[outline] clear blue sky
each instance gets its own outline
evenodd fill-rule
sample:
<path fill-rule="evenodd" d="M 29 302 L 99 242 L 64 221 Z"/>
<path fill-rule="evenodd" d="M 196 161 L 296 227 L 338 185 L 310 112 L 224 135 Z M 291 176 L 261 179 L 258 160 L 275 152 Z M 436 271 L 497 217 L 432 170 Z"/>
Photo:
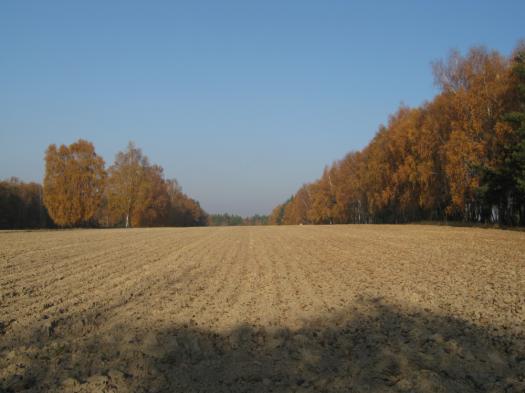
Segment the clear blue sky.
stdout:
<path fill-rule="evenodd" d="M 188 194 L 199 200 L 208 212 L 229 212 L 241 214 L 268 213 L 272 207 L 288 198 L 301 184 L 319 178 L 324 166 L 351 150 L 363 148 L 400 103 L 416 106 L 436 95 L 429 63 L 446 56 L 451 48 L 463 50 L 480 43 L 508 55 L 521 37 L 525 38 L 525 1 L 386 1 L 382 2 L 330 1 L 141 1 L 38 1 L 4 0 L 0 2 L 0 178 L 16 176 L 26 181 L 42 181 L 44 149 L 51 143 L 68 144 L 79 138 L 90 140 L 109 165 L 117 152 L 132 139 L 152 161 L 163 166 L 168 177 L 176 177 Z"/>

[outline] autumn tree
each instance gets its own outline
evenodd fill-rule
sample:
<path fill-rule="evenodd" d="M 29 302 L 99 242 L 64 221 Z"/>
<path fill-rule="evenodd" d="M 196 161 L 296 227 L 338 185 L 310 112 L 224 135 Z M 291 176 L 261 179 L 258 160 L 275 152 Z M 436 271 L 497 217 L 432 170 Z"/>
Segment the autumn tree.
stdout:
<path fill-rule="evenodd" d="M 311 208 L 310 185 L 303 185 L 291 199 L 289 203 L 285 206 L 282 219 L 284 223 L 289 224 L 305 224 L 309 223 L 309 213 Z"/>
<path fill-rule="evenodd" d="M 126 151 L 117 153 L 114 164 L 108 170 L 108 178 L 106 190 L 107 200 L 107 206 L 112 222 L 116 222 L 124 218 L 126 229 L 130 226 L 133 214 L 140 196 L 140 189 L 144 176 L 144 167 L 148 165 L 147 158 L 143 157 L 141 150 L 136 148 L 132 142 L 129 143 Z"/>
<path fill-rule="evenodd" d="M 48 147 L 45 157 L 45 175 L 43 187 L 44 196 L 43 200 L 49 214 L 56 224 L 62 226 L 81 226 L 93 224 L 102 199 L 106 175 L 103 159 L 95 153 L 94 144 L 81 139 L 68 146 L 62 145 L 58 148 L 53 144 Z"/>
<path fill-rule="evenodd" d="M 445 145 L 446 157 L 445 170 L 448 176 L 451 196 L 451 202 L 447 209 L 449 213 L 457 212 L 467 220 L 479 220 L 484 214 L 479 195 L 483 172 L 480 168 L 496 166 L 498 161 L 501 140 L 496 133 L 496 124 L 505 112 L 505 95 L 507 91 L 508 62 L 497 52 L 489 52 L 483 48 L 473 48 L 465 56 L 453 51 L 447 62 L 438 62 L 434 67 L 437 82 L 449 98 L 454 111 L 449 138 Z"/>
<path fill-rule="evenodd" d="M 336 202 L 335 195 L 335 191 L 333 175 L 333 168 L 326 167 L 321 178 L 317 181 L 311 184 L 309 188 L 309 202 L 311 207 L 308 211 L 308 220 L 313 223 L 322 224 L 330 224 L 334 223 L 334 211 Z"/>
<path fill-rule="evenodd" d="M 304 212 L 300 210 L 307 203 L 306 213 L 309 222 L 320 224 L 334 223 L 403 222 L 431 219 L 446 219 L 476 222 L 494 222 L 511 225 L 525 222 L 525 45 L 521 44 L 510 59 L 481 47 L 471 49 L 464 55 L 454 50 L 446 60 L 436 62 L 433 67 L 436 82 L 442 91 L 431 101 L 415 108 L 402 107 L 389 118 L 388 124 L 380 126 L 374 138 L 362 151 L 351 153 L 325 170 L 319 179 L 298 191 L 292 199 L 275 208 L 270 218 L 273 223 L 299 223 Z"/>
<path fill-rule="evenodd" d="M 166 182 L 163 173 L 163 168 L 157 165 L 143 167 L 144 175 L 139 190 L 139 194 L 134 214 L 134 222 L 136 226 L 160 226 L 165 225 L 168 217 L 170 205 L 170 197 L 168 191 Z"/>
<path fill-rule="evenodd" d="M 148 158 L 144 156 L 141 150 L 135 146 L 133 142 L 129 142 L 126 150 L 122 152 L 117 153 L 114 164 L 108 169 L 107 194 L 107 208 L 112 222 L 124 221 L 125 227 L 140 225 L 140 214 L 145 207 L 140 204 L 145 201 L 144 191 L 149 163 Z"/>
<path fill-rule="evenodd" d="M 167 182 L 167 187 L 169 199 L 169 209 L 167 225 L 172 226 L 204 226 L 208 224 L 208 216 L 197 201 L 189 197 L 183 192 L 181 187 L 175 179 L 169 179 Z"/>
<path fill-rule="evenodd" d="M 416 135 L 415 147 L 418 157 L 418 174 L 417 178 L 419 195 L 418 196 L 419 203 L 424 213 L 423 218 L 434 220 L 441 220 L 447 217 L 446 210 L 451 201 L 448 175 L 445 170 L 446 160 L 446 154 L 445 145 L 449 138 L 451 130 L 451 124 L 454 118 L 454 111 L 447 94 L 439 94 L 433 101 L 424 105 L 422 109 L 420 122 L 418 131 Z"/>
<path fill-rule="evenodd" d="M 358 152 L 351 152 L 342 160 L 334 164 L 333 174 L 335 181 L 334 193 L 336 202 L 334 212 L 337 222 L 342 223 L 364 223 L 368 221 L 367 210 L 368 212 L 366 196 L 363 191 L 363 164 L 362 153 Z"/>
<path fill-rule="evenodd" d="M 162 226 L 195 226 L 206 225 L 208 221 L 207 215 L 198 202 L 190 198 L 184 193 L 175 179 L 165 179 L 163 168 L 158 165 L 152 165 L 140 149 L 130 142 L 126 150 L 117 154 L 114 164 L 109 168 L 106 197 L 106 221 L 111 225 L 123 224 L 127 227 Z"/>

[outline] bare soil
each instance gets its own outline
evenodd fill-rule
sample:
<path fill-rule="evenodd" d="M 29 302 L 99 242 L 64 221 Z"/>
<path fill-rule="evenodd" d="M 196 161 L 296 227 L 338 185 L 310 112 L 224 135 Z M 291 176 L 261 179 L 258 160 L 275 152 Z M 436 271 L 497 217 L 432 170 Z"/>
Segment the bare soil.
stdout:
<path fill-rule="evenodd" d="M 525 392 L 525 233 L 486 229 L 421 226 L 361 226 L 327 226 L 267 227 L 0 232 L 0 392 L 491 392 Z"/>

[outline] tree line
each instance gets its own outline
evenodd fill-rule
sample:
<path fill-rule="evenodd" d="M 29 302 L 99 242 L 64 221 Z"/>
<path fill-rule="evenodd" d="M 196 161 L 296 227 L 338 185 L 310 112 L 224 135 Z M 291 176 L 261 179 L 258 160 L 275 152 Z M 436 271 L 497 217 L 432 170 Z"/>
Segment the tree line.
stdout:
<path fill-rule="evenodd" d="M 223 214 L 213 214 L 209 215 L 208 225 L 213 226 L 245 226 L 264 225 L 268 225 L 268 216 L 255 214 L 257 215 L 245 217 L 238 215 L 225 213 Z"/>
<path fill-rule="evenodd" d="M 133 227 L 166 226 L 198 226 L 207 224 L 207 215 L 197 202 L 185 195 L 175 179 L 165 179 L 162 167 L 152 163 L 131 141 L 125 150 L 117 153 L 114 163 L 105 171 L 103 159 L 96 154 L 93 144 L 84 140 L 80 140 L 68 146 L 49 145 L 45 157 L 45 174 L 43 187 L 44 203 L 51 217 L 56 224 L 63 227 L 84 226 L 99 226 L 112 227 L 116 226 Z"/>
<path fill-rule="evenodd" d="M 386 126 L 381 126 L 373 139 L 363 150 L 348 153 L 344 158 L 325 168 L 321 178 L 312 183 L 303 185 L 291 198 L 273 210 L 269 220 L 271 224 L 394 223 L 424 220 L 450 220 L 508 225 L 525 225 L 525 43 L 520 43 L 509 58 L 481 47 L 472 48 L 464 55 L 454 50 L 446 60 L 433 63 L 433 73 L 440 91 L 433 100 L 415 108 L 402 107 L 392 116 Z"/>
<path fill-rule="evenodd" d="M 0 229 L 40 228 L 52 227 L 53 223 L 47 212 L 47 210 L 43 204 L 43 191 L 41 185 L 33 182 L 29 183 L 25 183 L 14 177 L 0 182 Z"/>
<path fill-rule="evenodd" d="M 35 183 L 23 183 L 15 179 L 0 182 L 0 228 L 74 227 L 137 227 L 160 226 L 200 226 L 207 225 L 208 217 L 197 201 L 187 196 L 175 179 L 165 179 L 162 166 L 150 163 L 148 158 L 131 141 L 124 151 L 118 153 L 113 164 L 106 171 L 104 160 L 95 151 L 93 144 L 82 139 L 68 146 L 62 145 L 58 147 L 53 144 L 48 147 L 45 154 L 45 173 L 43 186 Z"/>

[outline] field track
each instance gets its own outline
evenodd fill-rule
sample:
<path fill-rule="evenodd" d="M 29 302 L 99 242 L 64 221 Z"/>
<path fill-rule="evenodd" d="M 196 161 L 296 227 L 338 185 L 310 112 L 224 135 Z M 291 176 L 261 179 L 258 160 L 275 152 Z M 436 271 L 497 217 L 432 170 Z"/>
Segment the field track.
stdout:
<path fill-rule="evenodd" d="M 39 391 L 88 392 L 460 392 L 525 392 L 525 233 L 499 230 L 426 226 L 361 226 L 301 226 L 107 230 L 19 231 L 0 232 L 0 392 Z"/>

